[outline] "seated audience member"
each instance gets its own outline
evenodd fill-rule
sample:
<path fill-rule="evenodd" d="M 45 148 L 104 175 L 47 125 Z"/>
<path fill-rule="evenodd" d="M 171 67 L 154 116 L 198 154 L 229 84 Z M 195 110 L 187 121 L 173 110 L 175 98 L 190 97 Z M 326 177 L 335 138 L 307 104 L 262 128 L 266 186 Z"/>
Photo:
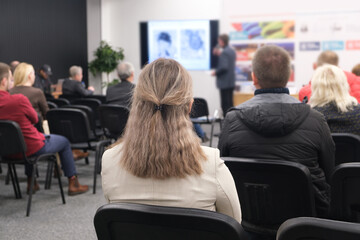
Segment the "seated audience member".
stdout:
<path fill-rule="evenodd" d="M 319 67 L 325 64 L 329 64 L 331 65 L 338 66 L 339 59 L 338 56 L 335 52 L 327 50 L 327 51 L 322 52 L 318 57 L 317 62 L 313 64 L 314 71 L 317 67 Z M 360 101 L 360 78 L 355 75 L 352 73 L 345 71 L 343 72 L 346 76 L 348 83 L 350 87 L 350 95 L 356 98 L 359 103 Z M 299 92 L 299 100 L 303 102 L 305 95 L 309 101 L 311 97 L 311 82 L 309 82 L 309 84 L 301 88 Z"/>
<path fill-rule="evenodd" d="M 92 95 L 94 92 L 94 87 L 90 86 L 86 89 L 82 82 L 83 74 L 82 68 L 79 66 L 71 66 L 69 70 L 70 78 L 64 80 L 64 81 L 62 85 L 62 94 L 69 95 L 71 95 L 80 97 Z"/>
<path fill-rule="evenodd" d="M 352 73 L 356 75 L 356 76 L 360 76 L 360 64 L 358 64 L 354 66 L 352 70 Z"/>
<path fill-rule="evenodd" d="M 314 189 L 316 210 L 319 217 L 324 217 L 328 216 L 330 197 L 330 188 L 328 181 L 334 167 L 334 145 L 329 128 L 322 114 L 312 109 L 306 104 L 301 103 L 289 95 L 289 91 L 286 87 L 291 71 L 290 55 L 283 49 L 274 45 L 266 45 L 257 50 L 252 61 L 253 70 L 252 77 L 256 90 L 253 98 L 230 110 L 227 114 L 224 121 L 222 131 L 220 135 L 218 147 L 222 156 L 279 160 L 283 160 L 300 163 L 308 167 L 311 174 Z"/>
<path fill-rule="evenodd" d="M 18 67 L 16 66 L 20 64 L 20 62 L 16 60 L 15 60 L 11 62 L 10 65 L 11 71 L 13 75 L 16 67 Z"/>
<path fill-rule="evenodd" d="M 346 76 L 340 68 L 330 65 L 325 65 L 316 69 L 316 70 L 312 79 L 312 83 L 311 87 L 312 91 L 312 96 L 310 102 L 311 107 L 322 113 L 327 121 L 327 122 L 332 133 L 351 133 L 360 135 L 360 107 L 356 99 L 349 94 L 349 86 L 347 82 Z"/>
<path fill-rule="evenodd" d="M 12 78 L 10 67 L 4 63 L 0 63 L 0 119 L 5 120 L 11 120 L 17 122 L 19 125 L 23 134 L 27 148 L 26 156 L 38 155 L 48 153 L 59 153 L 61 162 L 62 168 L 69 181 L 68 195 L 74 195 L 86 192 L 88 190 L 88 186 L 84 185 L 80 185 L 76 175 L 77 173 L 72 155 L 69 141 L 63 136 L 53 134 L 45 135 L 37 131 L 33 124 L 37 123 L 38 117 L 28 98 L 21 94 L 10 95 L 8 92 L 9 88 L 9 82 Z M 28 185 L 27 190 L 29 191 L 31 180 L 32 165 L 25 164 L 25 172 L 28 177 Z M 39 185 L 35 182 L 34 191 L 39 190 Z"/>
<path fill-rule="evenodd" d="M 33 66 L 29 64 L 25 63 L 20 63 L 16 68 L 14 75 L 14 87 L 9 91 L 11 95 L 16 94 L 22 94 L 28 98 L 33 107 L 42 119 L 46 119 L 46 114 L 49 109 L 44 93 L 40 89 L 32 87 L 34 83 L 35 79 L 35 72 Z"/>
<path fill-rule="evenodd" d="M 234 182 L 231 174 L 224 163 L 220 158 L 218 149 L 200 146 L 200 141 L 192 129 L 192 124 L 189 118 L 189 113 L 193 102 L 192 89 L 192 81 L 188 72 L 175 60 L 160 58 L 145 66 L 140 75 L 135 90 L 128 122 L 123 137 L 104 153 L 102 161 L 102 183 L 104 195 L 108 202 L 128 202 L 179 207 L 196 208 L 220 212 L 228 215 L 239 221 L 241 217 L 240 206 Z"/>
<path fill-rule="evenodd" d="M 35 78 L 35 82 L 33 86 L 33 87 L 41 89 L 44 93 L 50 95 L 51 93 L 51 82 L 50 77 L 52 74 L 51 68 L 49 65 L 45 64 L 40 68 L 40 69 L 38 73 Z"/>
<path fill-rule="evenodd" d="M 117 72 L 121 82 L 115 85 L 108 87 L 106 95 L 106 99 L 107 103 L 112 104 L 116 104 L 129 107 L 130 109 L 131 104 L 131 100 L 135 86 L 133 83 L 134 79 L 134 68 L 132 64 L 128 62 L 123 62 L 117 65 Z"/>

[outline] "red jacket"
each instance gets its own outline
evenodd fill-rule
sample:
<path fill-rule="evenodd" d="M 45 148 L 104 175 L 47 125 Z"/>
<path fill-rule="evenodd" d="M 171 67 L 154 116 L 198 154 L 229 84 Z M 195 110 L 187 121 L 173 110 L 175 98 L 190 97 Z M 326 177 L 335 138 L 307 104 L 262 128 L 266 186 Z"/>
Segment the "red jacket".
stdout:
<path fill-rule="evenodd" d="M 360 104 L 360 77 L 358 77 L 352 73 L 345 71 L 344 72 L 347 78 L 350 89 L 350 95 L 356 98 Z M 310 100 L 311 94 L 311 82 L 309 82 L 309 84 L 301 88 L 301 89 L 299 92 L 299 100 L 302 101 L 306 95 L 308 98 L 308 100 Z"/>
<path fill-rule="evenodd" d="M 38 116 L 27 97 L 21 94 L 10 95 L 7 91 L 0 91 L 0 120 L 11 120 L 17 122 L 19 125 L 23 134 L 27 148 L 26 155 L 29 156 L 37 152 L 44 146 L 44 142 L 45 138 L 43 134 L 37 131 L 37 129 L 32 125 L 38 122 Z"/>

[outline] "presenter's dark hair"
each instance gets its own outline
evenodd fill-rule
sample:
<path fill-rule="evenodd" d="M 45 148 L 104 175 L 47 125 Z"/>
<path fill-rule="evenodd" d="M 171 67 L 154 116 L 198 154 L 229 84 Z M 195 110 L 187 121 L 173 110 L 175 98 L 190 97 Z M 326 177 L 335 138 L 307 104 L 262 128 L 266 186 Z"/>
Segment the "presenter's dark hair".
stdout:
<path fill-rule="evenodd" d="M 221 38 L 222 42 L 223 40 L 224 46 L 228 46 L 229 40 L 229 36 L 226 34 L 221 34 L 219 37 L 220 40 Z"/>

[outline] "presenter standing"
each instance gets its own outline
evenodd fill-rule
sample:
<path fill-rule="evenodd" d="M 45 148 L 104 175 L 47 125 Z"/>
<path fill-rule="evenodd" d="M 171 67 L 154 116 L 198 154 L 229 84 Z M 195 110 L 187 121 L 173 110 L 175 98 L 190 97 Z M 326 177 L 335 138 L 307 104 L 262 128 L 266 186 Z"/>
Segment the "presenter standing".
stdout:
<path fill-rule="evenodd" d="M 235 50 L 228 45 L 229 40 L 229 36 L 227 34 L 223 34 L 218 37 L 218 45 L 213 49 L 213 54 L 219 56 L 218 65 L 216 69 L 212 74 L 212 76 L 216 76 L 216 84 L 220 91 L 221 105 L 224 117 L 229 108 L 233 107 L 233 93 L 235 85 L 235 67 L 236 55 Z"/>

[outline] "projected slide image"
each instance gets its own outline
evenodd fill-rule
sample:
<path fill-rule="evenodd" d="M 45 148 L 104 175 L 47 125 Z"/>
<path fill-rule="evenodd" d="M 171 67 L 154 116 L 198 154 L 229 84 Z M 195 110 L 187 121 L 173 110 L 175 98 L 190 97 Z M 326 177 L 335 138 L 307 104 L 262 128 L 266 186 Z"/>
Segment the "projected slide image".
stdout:
<path fill-rule="evenodd" d="M 175 58 L 177 53 L 176 43 L 177 41 L 177 32 L 174 30 L 158 30 L 153 32 L 155 33 L 153 34 L 154 38 L 152 42 L 153 44 L 152 48 L 154 49 L 153 54 L 154 54 L 153 59 L 160 58 Z"/>
<path fill-rule="evenodd" d="M 186 59 L 205 59 L 206 57 L 205 42 L 205 30 L 201 29 L 187 29 L 185 30 L 181 30 L 181 58 Z"/>
<path fill-rule="evenodd" d="M 208 70 L 210 66 L 210 24 L 208 20 L 190 20 L 188 21 L 150 21 L 148 25 L 148 35 L 149 43 L 148 41 L 149 63 L 160 57 L 176 59 L 180 63 L 188 70 Z"/>

